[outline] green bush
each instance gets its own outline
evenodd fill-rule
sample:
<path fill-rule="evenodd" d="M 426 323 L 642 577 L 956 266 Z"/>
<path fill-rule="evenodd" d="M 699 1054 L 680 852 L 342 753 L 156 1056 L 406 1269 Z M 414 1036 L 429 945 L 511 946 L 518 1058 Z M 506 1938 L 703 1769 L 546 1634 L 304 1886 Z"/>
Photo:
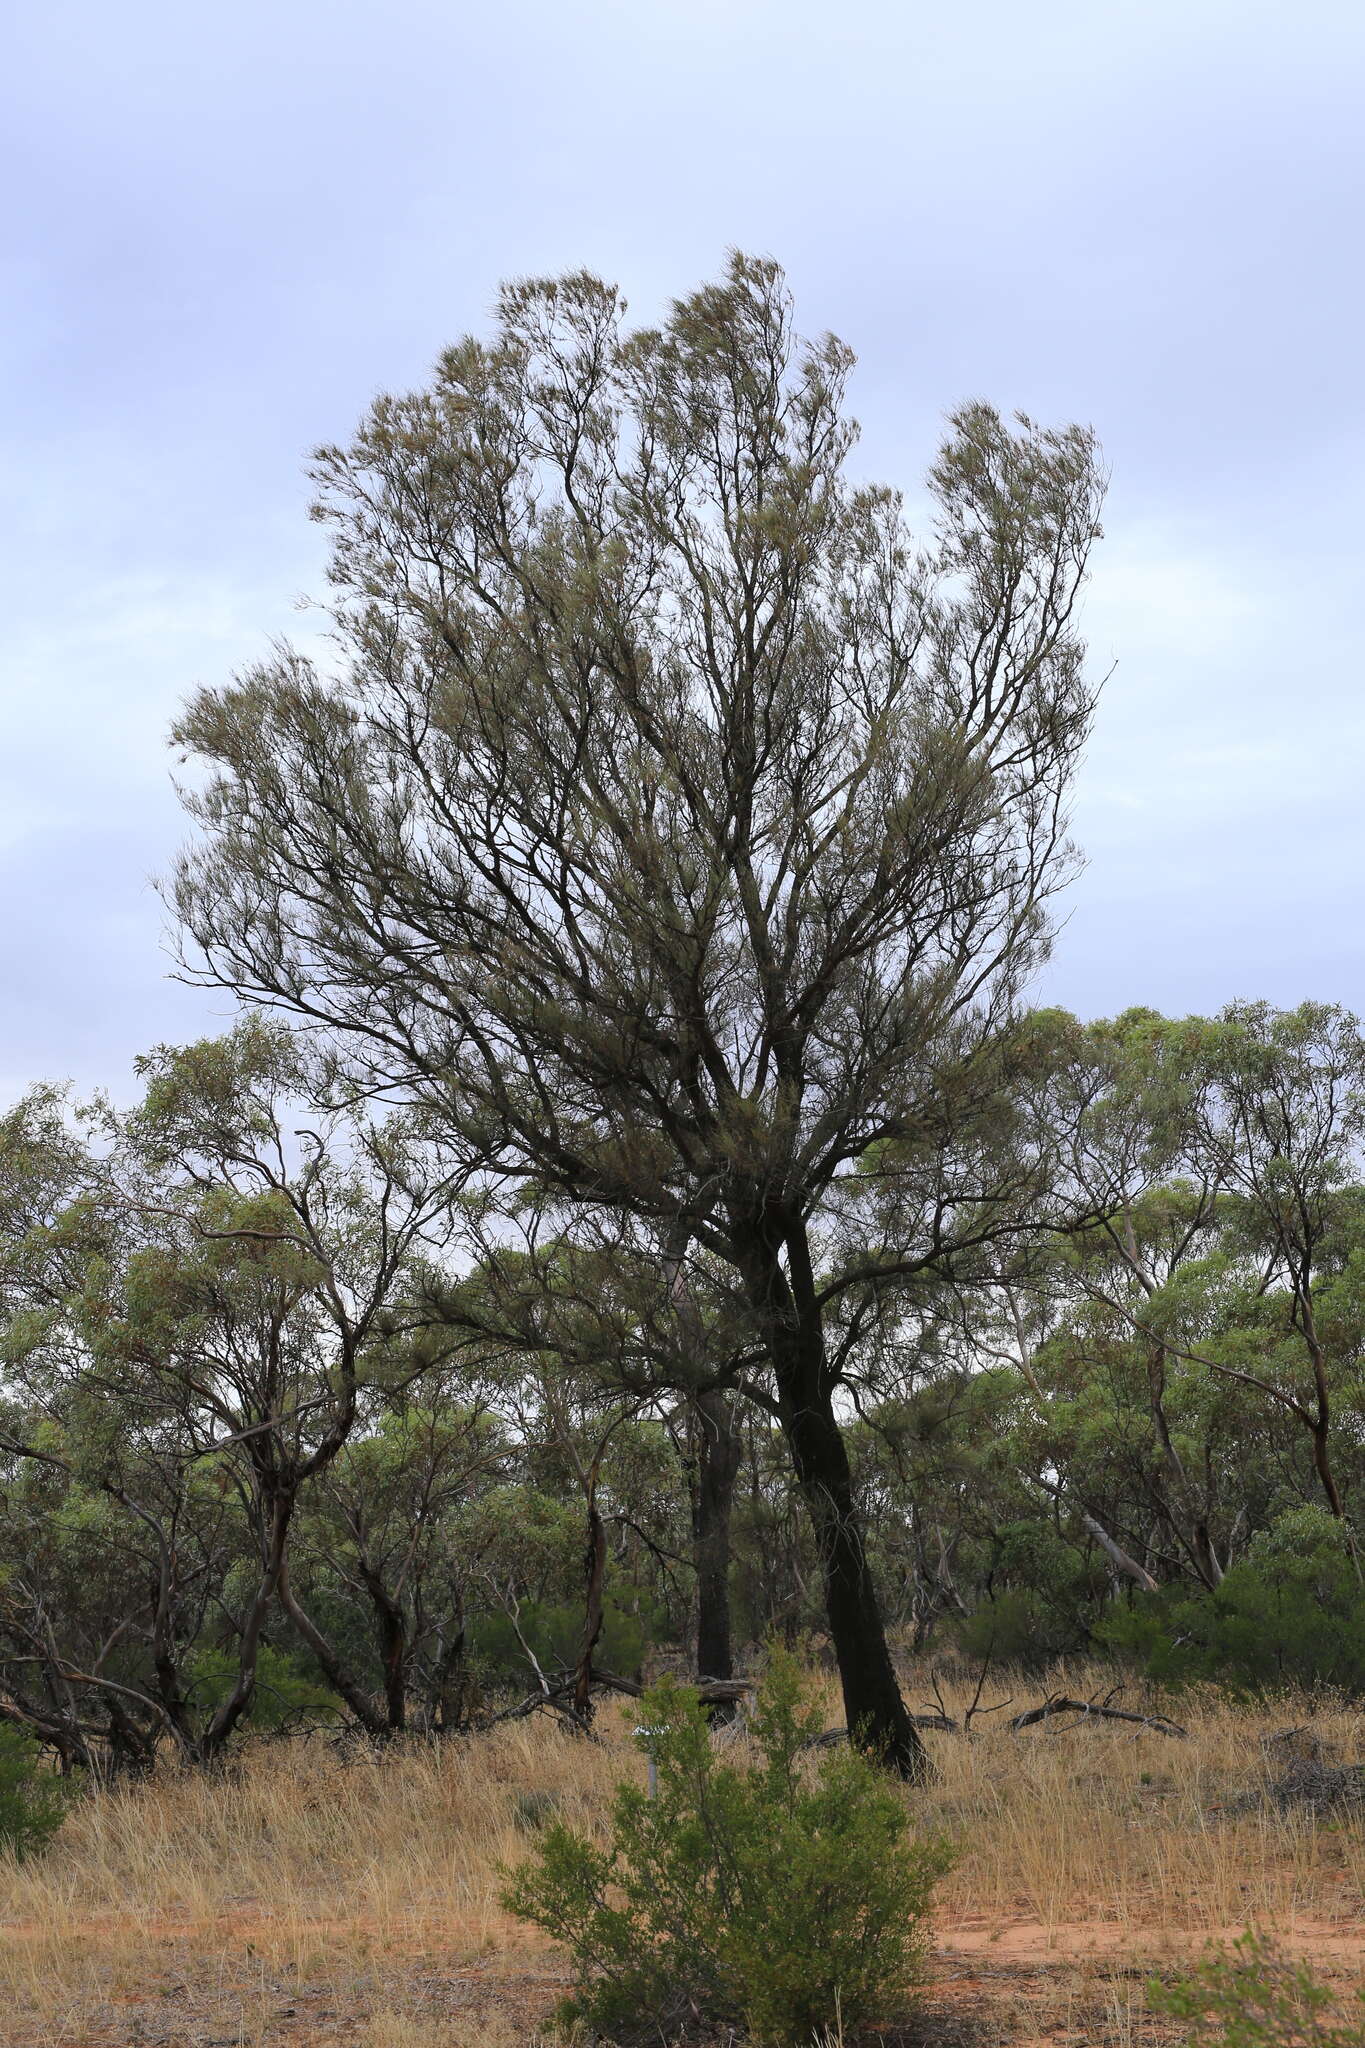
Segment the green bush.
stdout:
<path fill-rule="evenodd" d="M 67 1803 L 66 1788 L 39 1767 L 39 1746 L 26 1732 L 12 1725 L 0 1723 L 0 1848 L 22 1858 L 41 1850 L 63 1822 Z"/>
<path fill-rule="evenodd" d="M 1062 1610 L 1045 1595 L 1030 1589 L 1006 1589 L 983 1602 L 951 1629 L 959 1655 L 976 1664 L 989 1659 L 994 1665 L 1039 1670 L 1084 1646 L 1085 1631 L 1076 1625 L 1073 1615 Z"/>
<path fill-rule="evenodd" d="M 1333 1994 L 1316 1981 L 1307 1963 L 1285 1959 L 1265 1937 L 1248 1932 L 1229 1950 L 1210 1955 L 1188 1976 L 1169 1984 L 1153 1983 L 1147 1988 L 1150 2008 L 1182 2022 L 1190 2048 L 1365 2048 L 1365 1990 L 1356 1992 L 1357 2014 L 1347 2017 L 1333 2016 Z"/>
<path fill-rule="evenodd" d="M 960 1654 L 976 1662 L 989 1658 L 996 1665 L 1038 1669 L 1086 1647 L 1090 1637 L 1089 1621 L 1105 1582 L 1094 1566 L 1047 1524 L 1017 1521 L 1003 1525 L 992 1537 L 989 1552 L 990 1593 L 953 1631 Z"/>
<path fill-rule="evenodd" d="M 1342 1524 L 1324 1511 L 1309 1506 L 1290 1511 L 1254 1541 L 1248 1553 L 1211 1593 L 1193 1593 L 1177 1587 L 1137 1599 L 1101 1624 L 1098 1634 L 1112 1647 L 1140 1658 L 1150 1678 L 1173 1685 L 1208 1679 L 1252 1692 L 1292 1685 L 1365 1693 L 1365 1596 Z"/>
<path fill-rule="evenodd" d="M 932 1885 L 950 1861 L 943 1842 L 912 1838 L 905 1792 L 847 1745 L 813 1755 L 807 1746 L 820 1727 L 819 1713 L 803 1706 L 795 1663 L 775 1652 L 748 1727 L 757 1757 L 725 1760 L 712 1745 L 705 1711 L 693 1690 L 669 1684 L 654 1687 L 640 1707 L 658 1766 L 655 1797 L 629 1782 L 616 1790 L 606 1848 L 558 1822 L 547 1828 L 527 1863 L 508 1875 L 504 1905 L 569 1946 L 576 1966 L 577 1993 L 564 2012 L 617 2041 L 660 2036 L 694 2023 L 739 2022 L 761 2043 L 807 2043 L 820 2026 L 855 2024 L 917 1980 L 926 1947 L 924 1920 Z"/>
<path fill-rule="evenodd" d="M 581 1651 L 584 1623 L 582 1602 L 559 1605 L 523 1602 L 516 1625 L 504 1612 L 480 1614 L 469 1626 L 469 1658 L 489 1685 L 526 1685 L 532 1678 L 521 1637 L 547 1673 L 575 1667 Z M 604 1602 L 602 1631 L 593 1658 L 599 1668 L 628 1675 L 639 1670 L 653 1633 L 653 1614 L 632 1615 L 609 1598 Z"/>
<path fill-rule="evenodd" d="M 246 1718 L 253 1728 L 268 1731 L 281 1730 L 297 1720 L 328 1722 L 339 1718 L 339 1703 L 335 1693 L 302 1670 L 298 1659 L 268 1644 L 261 1644 L 257 1657 L 256 1686 Z M 238 1659 L 229 1652 L 209 1647 L 197 1651 L 189 1667 L 193 1697 L 202 1714 L 209 1715 L 228 1697 L 238 1677 Z"/>

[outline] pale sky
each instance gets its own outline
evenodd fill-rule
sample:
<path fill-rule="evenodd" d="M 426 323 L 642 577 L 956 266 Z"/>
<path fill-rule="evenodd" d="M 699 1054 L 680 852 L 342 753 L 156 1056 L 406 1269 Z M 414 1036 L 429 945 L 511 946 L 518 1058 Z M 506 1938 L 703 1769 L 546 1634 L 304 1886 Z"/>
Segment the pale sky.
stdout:
<path fill-rule="evenodd" d="M 858 350 L 859 469 L 917 492 L 948 408 L 969 396 L 1097 428 L 1113 476 L 1108 518 L 1085 615 L 1096 666 L 1113 671 L 1077 794 L 1074 828 L 1089 857 L 1041 994 L 1094 1016 L 1143 1001 L 1176 1013 L 1247 996 L 1365 1002 L 1361 541 L 1365 512 L 1365 388 L 1362 383 L 1365 12 L 1358 1 L 942 0 L 513 0 L 507 5 L 236 0 L 231 8 L 47 3 L 10 22 L 0 97 L 0 175 L 5 193 L 0 550 L 0 1101 L 38 1077 L 128 1092 L 137 1050 L 221 1026 L 227 1004 L 172 984 L 153 886 L 183 837 L 164 734 L 180 697 L 311 628 L 297 601 L 322 589 L 319 534 L 304 518 L 306 451 L 347 433 L 375 392 L 419 381 L 442 346 L 483 321 L 500 277 L 587 266 L 616 281 L 643 318 L 715 270 L 732 244 L 782 260 L 808 332 L 832 327 Z"/>

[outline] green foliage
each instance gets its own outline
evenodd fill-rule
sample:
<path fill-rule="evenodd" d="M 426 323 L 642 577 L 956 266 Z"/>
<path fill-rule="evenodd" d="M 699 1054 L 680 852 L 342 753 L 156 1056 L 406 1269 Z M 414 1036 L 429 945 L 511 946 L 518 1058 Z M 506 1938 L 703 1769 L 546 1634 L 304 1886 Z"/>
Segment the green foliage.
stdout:
<path fill-rule="evenodd" d="M 654 1799 L 633 1783 L 617 1787 L 606 1848 L 558 1822 L 548 1827 L 529 1860 L 509 1877 L 503 1903 L 570 1947 L 579 1988 L 568 2012 L 616 2040 L 664 2034 L 691 2021 L 741 2022 L 758 2042 L 805 2043 L 820 2026 L 855 2024 L 916 1981 L 925 1950 L 924 1918 L 932 1886 L 950 1860 L 943 1842 L 913 1838 L 904 1793 L 850 1747 L 812 1755 L 806 1746 L 820 1728 L 819 1714 L 803 1705 L 795 1664 L 775 1652 L 749 1726 L 757 1756 L 751 1761 L 723 1761 L 712 1746 L 704 1710 L 693 1690 L 664 1683 L 647 1694 L 641 1710 L 658 1767 Z"/>
<path fill-rule="evenodd" d="M 0 1724 L 0 1848 L 21 1859 L 42 1850 L 61 1825 L 66 1810 L 67 1794 L 62 1784 L 40 1768 L 38 1744 L 24 1731 L 9 1724 Z"/>
<path fill-rule="evenodd" d="M 1073 1625 L 1073 1616 L 1059 1609 L 1044 1592 L 1028 1588 L 1005 1590 L 986 1600 L 954 1628 L 953 1637 L 962 1656 L 975 1661 L 1035 1670 L 1078 1648 L 1085 1635 Z"/>
<path fill-rule="evenodd" d="M 1191 1974 L 1171 1984 L 1152 1983 L 1147 1989 L 1150 2007 L 1183 2023 L 1190 2048 L 1365 2048 L 1365 1989 L 1355 1993 L 1356 2013 L 1345 2017 L 1333 2014 L 1333 1994 L 1316 1981 L 1307 1962 L 1285 1959 L 1267 1938 L 1249 1931 L 1228 1950 L 1208 1955 Z"/>
<path fill-rule="evenodd" d="M 575 1666 L 583 1640 L 584 1615 L 582 1601 L 564 1604 L 522 1603 L 515 1627 L 507 1614 L 496 1610 L 479 1615 L 469 1627 L 469 1656 L 484 1680 L 491 1685 L 525 1683 L 530 1669 L 517 1630 L 547 1673 Z M 629 1676 L 639 1670 L 654 1633 L 649 1613 L 632 1614 L 609 1598 L 604 1603 L 602 1632 L 593 1656 L 596 1666 Z"/>
<path fill-rule="evenodd" d="M 308 1678 L 289 1655 L 263 1643 L 257 1657 L 255 1690 L 247 1718 L 253 1727 L 271 1732 L 303 1719 L 314 1722 L 338 1717 L 340 1703 L 330 1690 Z M 195 1654 L 189 1670 L 194 1698 L 201 1712 L 212 1714 L 230 1694 L 240 1671 L 236 1655 L 220 1649 L 205 1647 Z"/>
<path fill-rule="evenodd" d="M 1317 1507 L 1292 1509 L 1253 1542 L 1247 1557 L 1229 1571 L 1216 1591 L 1194 1594 L 1174 1587 L 1141 1599 L 1101 1623 L 1098 1632 L 1111 1646 L 1141 1657 L 1149 1676 L 1174 1685 L 1207 1678 L 1251 1692 L 1291 1684 L 1365 1693 L 1365 1593 L 1342 1524 Z"/>
<path fill-rule="evenodd" d="M 1008 1523 L 995 1532 L 990 1545 L 990 1594 L 954 1631 L 961 1652 L 972 1659 L 1035 1668 L 1082 1648 L 1089 1639 L 1087 1616 L 1094 1608 L 1097 1575 L 1093 1566 L 1044 1519 Z"/>

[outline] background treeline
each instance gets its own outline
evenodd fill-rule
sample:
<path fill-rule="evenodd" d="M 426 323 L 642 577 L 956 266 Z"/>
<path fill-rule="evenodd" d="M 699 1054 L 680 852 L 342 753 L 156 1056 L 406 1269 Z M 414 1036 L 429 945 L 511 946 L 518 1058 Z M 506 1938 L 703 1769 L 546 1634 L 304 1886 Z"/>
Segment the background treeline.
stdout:
<path fill-rule="evenodd" d="M 149 1057 L 143 1102 L 126 1116 L 35 1090 L 0 1125 L 3 1513 L 0 1523 L 0 1678 L 5 1716 L 35 1732 L 70 1766 L 143 1767 L 166 1748 L 207 1759 L 243 1727 L 345 1722 L 372 1731 L 462 1728 L 547 1689 L 570 1711 L 604 1675 L 636 1680 L 651 1653 L 715 1678 L 770 1631 L 819 1640 L 827 1628 L 815 1536 L 755 1361 L 738 1350 L 696 1385 L 685 1317 L 652 1323 L 679 1265 L 661 1248 L 547 1239 L 535 1210 L 492 1216 L 419 1117 L 319 1110 L 326 1078 L 282 1027 L 251 1018 L 223 1039 Z M 1029 1664 L 1104 1645 L 1161 1676 L 1365 1686 L 1365 1601 L 1349 1510 L 1364 1481 L 1365 1203 L 1357 1178 L 1365 1051 L 1356 1023 L 1336 1010 L 1245 1008 L 1173 1024 L 1146 1012 L 1087 1028 L 1056 1012 L 1028 1017 L 1000 1144 L 1032 1157 L 1028 1206 L 959 1272 L 934 1269 L 843 1322 L 840 1409 L 867 1546 L 892 1639 L 909 1651 Z M 714 1359 L 727 1332 L 725 1291 L 695 1258 L 688 1293 Z"/>

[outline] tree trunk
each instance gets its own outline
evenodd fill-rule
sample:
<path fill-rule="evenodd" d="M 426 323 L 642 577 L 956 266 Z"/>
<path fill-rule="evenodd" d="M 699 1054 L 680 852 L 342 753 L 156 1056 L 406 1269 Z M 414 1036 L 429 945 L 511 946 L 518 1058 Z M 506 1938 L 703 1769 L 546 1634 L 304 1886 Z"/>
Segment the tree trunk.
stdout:
<path fill-rule="evenodd" d="M 454 1629 L 449 1639 L 439 1643 L 435 1664 L 434 1700 L 434 1722 L 442 1732 L 457 1732 L 463 1729 L 469 1717 L 470 1701 L 470 1685 L 466 1659 L 466 1631 L 463 1612 L 457 1607 L 454 1619 Z"/>
<path fill-rule="evenodd" d="M 697 1575 L 697 1616 L 696 1669 L 699 1678 L 728 1679 L 733 1676 L 730 1588 L 731 1520 L 734 1492 L 740 1464 L 741 1440 L 736 1421 L 733 1397 L 721 1389 L 709 1389 L 694 1398 L 699 1437 L 698 1472 L 693 1508 L 694 1555 Z"/>
<path fill-rule="evenodd" d="M 390 1732 L 385 1718 L 376 1712 L 369 1697 L 346 1670 L 336 1652 L 295 1597 L 287 1568 L 282 1568 L 279 1578 L 278 1588 L 280 1603 L 302 1640 L 313 1653 L 329 1683 L 368 1734 L 380 1738 Z"/>
<path fill-rule="evenodd" d="M 195 1745 L 200 1762 L 215 1763 L 254 1699 L 260 1640 L 267 1613 L 275 1597 L 285 1566 L 286 1543 L 296 1501 L 292 1490 L 283 1489 L 276 1493 L 269 1507 L 268 1533 L 262 1560 L 262 1574 L 239 1637 L 237 1676 L 232 1689 Z"/>
<path fill-rule="evenodd" d="M 1157 1345 L 1150 1354 L 1148 1370 L 1151 1414 L 1164 1460 L 1172 1479 L 1179 1503 L 1179 1516 L 1168 1502 L 1166 1515 L 1178 1539 L 1185 1548 L 1202 1583 L 1210 1590 L 1215 1590 L 1222 1581 L 1223 1571 L 1216 1554 L 1207 1520 L 1207 1485 L 1204 1504 L 1194 1505 L 1195 1495 L 1170 1430 L 1165 1410 L 1166 1354 L 1164 1347 Z"/>
<path fill-rule="evenodd" d="M 843 1435 L 828 1397 L 803 1399 L 780 1390 L 782 1428 L 812 1521 L 823 1573 L 827 1618 L 839 1668 L 847 1725 L 854 1740 L 903 1777 L 921 1783 L 928 1774 L 927 1752 L 901 1697 L 866 1556 Z"/>
<path fill-rule="evenodd" d="M 590 1497 L 588 1503 L 588 1538 L 585 1554 L 585 1614 L 583 1644 L 577 1669 L 573 1699 L 573 1711 L 580 1725 L 586 1730 L 592 1717 L 593 1654 L 603 1626 L 603 1590 L 607 1557 L 606 1529 L 594 1499 Z"/>
<path fill-rule="evenodd" d="M 360 1561 L 361 1575 L 374 1612 L 383 1680 L 388 1727 L 391 1732 L 401 1732 L 406 1724 L 406 1688 L 407 1624 L 401 1605 L 390 1596 L 381 1575 L 362 1554 Z"/>
<path fill-rule="evenodd" d="M 1082 1509 L 1081 1518 L 1082 1524 L 1109 1558 L 1117 1575 L 1129 1577 L 1142 1591 L 1153 1593 L 1159 1591 L 1159 1583 L 1150 1572 L 1115 1540 L 1093 1514 Z"/>
<path fill-rule="evenodd" d="M 803 1224 L 787 1216 L 778 1238 L 769 1217 L 756 1229 L 736 1231 L 736 1241 L 752 1304 L 764 1320 L 778 1395 L 779 1421 L 812 1522 L 823 1576 L 827 1619 L 838 1663 L 850 1739 L 907 1780 L 922 1782 L 930 1771 L 926 1749 L 902 1700 L 865 1551 L 845 1442 L 833 1405 L 834 1380 L 828 1369 L 822 1321 Z M 791 1270 L 790 1281 L 777 1252 L 779 1243 L 786 1248 Z"/>
<path fill-rule="evenodd" d="M 174 1733 L 184 1748 L 193 1749 L 194 1734 L 188 1700 L 184 1693 L 174 1639 L 173 1614 L 176 1591 L 170 1546 L 160 1538 L 160 1556 L 157 1575 L 153 1590 L 154 1616 L 152 1636 L 153 1667 L 156 1677 L 157 1693 Z"/>

